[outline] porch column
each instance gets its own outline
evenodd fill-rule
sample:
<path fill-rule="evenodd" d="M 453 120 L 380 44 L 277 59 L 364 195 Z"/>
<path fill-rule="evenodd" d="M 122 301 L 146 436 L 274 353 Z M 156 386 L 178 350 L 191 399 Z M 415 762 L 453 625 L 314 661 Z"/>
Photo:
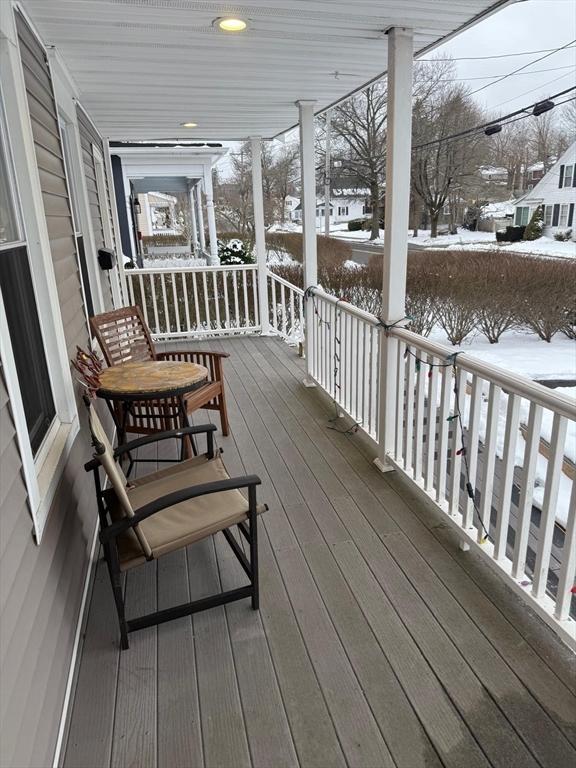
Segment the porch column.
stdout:
<path fill-rule="evenodd" d="M 269 312 L 266 245 L 265 239 L 264 204 L 263 197 L 261 157 L 262 153 L 262 143 L 260 137 L 251 137 L 252 169 L 252 180 L 254 223 L 256 260 L 257 264 L 259 312 L 262 335 L 269 333 Z"/>
<path fill-rule="evenodd" d="M 301 200 L 303 235 L 303 259 L 304 289 L 317 285 L 317 255 L 316 232 L 316 180 L 314 150 L 315 143 L 314 126 L 314 106 L 316 102 L 311 100 L 297 102 L 299 110 L 299 127 L 301 171 Z M 307 374 L 310 372 L 311 348 L 313 314 L 311 310 L 311 303 L 309 299 L 306 310 L 305 349 Z M 311 377 L 307 376 L 304 384 L 313 386 Z"/>
<path fill-rule="evenodd" d="M 326 124 L 325 128 L 326 132 L 325 141 L 325 188 L 324 192 L 325 204 L 324 231 L 325 236 L 329 236 L 330 232 L 330 220 L 331 186 L 331 110 L 326 111 Z"/>
<path fill-rule="evenodd" d="M 191 231 L 192 251 L 195 257 L 197 255 L 198 245 L 198 236 L 196 214 L 195 187 L 192 181 L 189 179 L 188 184 L 189 199 L 191 222 Z"/>
<path fill-rule="evenodd" d="M 413 38 L 412 29 L 396 27 L 388 31 L 388 97 L 384 257 L 382 303 L 382 321 L 388 325 L 402 321 L 405 316 L 406 275 L 407 267 L 407 237 L 409 218 L 411 156 Z M 394 454 L 396 409 L 403 404 L 397 403 L 396 388 L 398 369 L 398 341 L 382 332 L 380 336 L 379 403 L 379 456 L 376 461 L 381 470 L 394 469 L 387 459 Z"/>
<path fill-rule="evenodd" d="M 198 227 L 200 246 L 203 255 L 205 254 L 206 248 L 204 221 L 203 213 L 202 192 L 202 186 L 200 181 L 196 187 L 197 206 L 198 216 Z"/>
<path fill-rule="evenodd" d="M 212 181 L 212 172 L 211 168 L 204 168 L 204 177 L 206 200 L 206 206 L 208 222 L 210 251 L 209 262 L 210 265 L 218 265 L 219 263 L 215 217 Z"/>

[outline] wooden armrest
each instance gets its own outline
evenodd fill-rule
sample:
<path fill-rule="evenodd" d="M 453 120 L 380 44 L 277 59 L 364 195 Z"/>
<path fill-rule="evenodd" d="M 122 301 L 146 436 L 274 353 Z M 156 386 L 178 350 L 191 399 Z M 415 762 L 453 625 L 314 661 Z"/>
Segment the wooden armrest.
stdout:
<path fill-rule="evenodd" d="M 156 355 L 158 359 L 169 359 L 183 357 L 194 357 L 200 355 L 204 355 L 210 357 L 223 359 L 229 357 L 229 353 L 212 351 L 196 350 L 174 350 L 169 352 L 157 352 Z"/>

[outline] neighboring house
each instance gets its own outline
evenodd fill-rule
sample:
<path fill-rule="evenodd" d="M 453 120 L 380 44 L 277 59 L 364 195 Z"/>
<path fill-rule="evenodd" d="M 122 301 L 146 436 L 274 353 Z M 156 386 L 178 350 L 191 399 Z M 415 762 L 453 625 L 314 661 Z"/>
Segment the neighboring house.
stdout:
<path fill-rule="evenodd" d="M 506 183 L 508 179 L 508 172 L 506 168 L 502 167 L 488 166 L 479 167 L 479 174 L 482 179 L 487 182 Z"/>
<path fill-rule="evenodd" d="M 540 205 L 544 206 L 544 227 L 543 234 L 550 236 L 570 229 L 574 230 L 575 225 L 574 216 L 574 210 L 576 202 L 576 142 L 574 142 L 551 168 L 530 191 L 516 202 L 514 224 L 519 225 L 527 225 L 535 209 Z"/>
<path fill-rule="evenodd" d="M 369 194 L 368 189 L 358 189 L 340 188 L 333 190 L 330 202 L 330 224 L 336 224 L 343 223 L 370 215 Z M 325 212 L 325 198 L 318 198 L 316 205 L 316 227 L 323 227 Z M 299 199 L 293 198 L 296 203 L 290 211 L 290 219 L 295 222 L 300 222 L 302 217 L 301 203 Z"/>

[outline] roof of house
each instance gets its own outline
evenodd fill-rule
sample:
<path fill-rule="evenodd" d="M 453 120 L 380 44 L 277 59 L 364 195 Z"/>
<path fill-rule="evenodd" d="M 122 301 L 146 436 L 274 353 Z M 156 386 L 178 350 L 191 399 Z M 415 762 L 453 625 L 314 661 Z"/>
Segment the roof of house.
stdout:
<path fill-rule="evenodd" d="M 575 140 L 548 171 L 529 192 L 516 201 L 516 205 L 524 204 L 532 202 L 537 204 L 543 202 L 553 191 L 558 190 L 558 181 L 561 165 L 576 164 L 576 142 Z"/>

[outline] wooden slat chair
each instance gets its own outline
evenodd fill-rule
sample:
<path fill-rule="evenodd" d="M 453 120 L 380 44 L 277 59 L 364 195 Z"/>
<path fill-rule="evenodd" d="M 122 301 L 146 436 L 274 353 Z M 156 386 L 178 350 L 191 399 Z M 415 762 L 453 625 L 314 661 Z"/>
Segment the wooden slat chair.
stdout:
<path fill-rule="evenodd" d="M 129 648 L 127 633 L 250 596 L 253 610 L 259 607 L 258 557 L 257 547 L 257 515 L 267 509 L 266 505 L 257 505 L 256 487 L 262 481 L 255 475 L 230 477 L 218 452 L 214 451 L 213 434 L 216 428 L 213 424 L 185 428 L 147 436 L 130 442 L 113 450 L 90 399 L 85 397 L 94 452 L 92 460 L 85 465 L 85 470 L 93 472 L 97 498 L 100 526 L 100 539 L 110 575 L 120 628 L 122 650 Z M 122 573 L 221 531 L 228 542 L 249 580 L 249 584 L 188 603 L 135 618 L 126 619 L 122 585 Z M 206 434 L 207 452 L 129 482 L 116 461 L 126 453 L 155 442 L 167 439 L 185 439 L 187 435 Z M 236 525 L 249 546 L 249 559 L 229 529 Z M 109 488 L 103 489 L 100 476 L 102 467 L 109 481 Z M 248 499 L 241 493 L 240 489 L 248 489 Z"/>
<path fill-rule="evenodd" d="M 222 360 L 229 354 L 210 351 L 178 351 L 162 352 L 156 351 L 151 335 L 138 305 L 115 310 L 92 317 L 90 323 L 92 330 L 98 341 L 105 360 L 108 366 L 130 361 L 157 360 L 180 360 L 204 365 L 209 371 L 208 382 L 185 396 L 187 412 L 191 413 L 200 408 L 219 411 L 223 436 L 229 435 L 229 428 L 223 379 Z M 125 432 L 147 434 L 179 427 L 179 406 L 175 399 L 167 398 L 159 401 L 141 401 L 133 404 Z"/>

